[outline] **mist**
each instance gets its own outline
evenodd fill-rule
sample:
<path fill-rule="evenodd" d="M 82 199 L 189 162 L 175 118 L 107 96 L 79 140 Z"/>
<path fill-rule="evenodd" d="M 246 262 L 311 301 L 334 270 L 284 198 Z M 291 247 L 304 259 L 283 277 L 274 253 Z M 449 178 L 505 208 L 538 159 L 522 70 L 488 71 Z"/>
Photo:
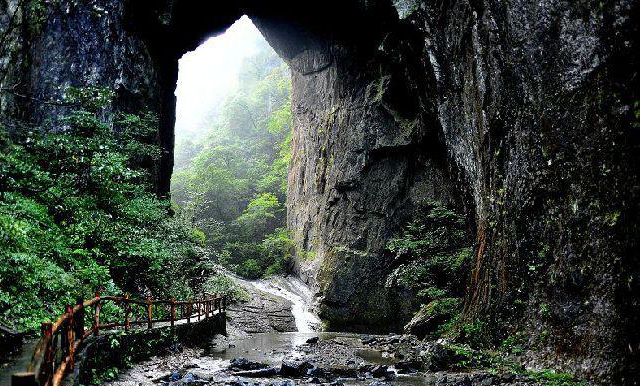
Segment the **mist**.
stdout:
<path fill-rule="evenodd" d="M 177 98 L 175 133 L 177 143 L 186 140 L 196 140 L 206 134 L 211 124 L 218 117 L 221 106 L 227 96 L 238 88 L 239 69 L 244 60 L 257 52 L 260 45 L 264 43 L 264 38 L 246 15 L 240 18 L 222 34 L 209 38 L 195 50 L 187 53 L 179 60 L 179 74 L 175 94 Z"/>

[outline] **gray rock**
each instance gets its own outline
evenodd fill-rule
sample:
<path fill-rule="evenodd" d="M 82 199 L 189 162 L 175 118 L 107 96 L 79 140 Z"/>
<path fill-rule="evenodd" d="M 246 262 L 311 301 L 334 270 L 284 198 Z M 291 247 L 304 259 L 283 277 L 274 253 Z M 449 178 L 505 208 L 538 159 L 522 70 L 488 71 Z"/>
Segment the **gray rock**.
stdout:
<path fill-rule="evenodd" d="M 420 363 L 413 361 L 403 361 L 396 363 L 394 366 L 398 372 L 398 373 L 402 374 L 406 374 L 413 373 L 420 369 L 422 367 L 421 363 Z"/>
<path fill-rule="evenodd" d="M 376 366 L 374 366 L 370 371 L 373 377 L 380 378 L 392 378 L 394 375 L 394 373 L 388 369 L 388 366 L 380 365 Z"/>
<path fill-rule="evenodd" d="M 230 361 L 229 368 L 237 370 L 252 370 L 263 369 L 268 367 L 267 365 L 262 363 L 250 361 L 245 358 L 235 358 Z"/>
<path fill-rule="evenodd" d="M 295 320 L 291 311 L 291 303 L 289 300 L 264 292 L 256 290 L 253 286 L 243 286 L 250 296 L 248 301 L 230 305 L 227 310 L 231 323 L 236 327 L 247 333 L 284 332 L 290 332 L 297 331 Z"/>
<path fill-rule="evenodd" d="M 280 375 L 285 376 L 298 377 L 306 375 L 308 370 L 314 366 L 312 364 L 306 361 L 292 361 L 286 360 L 282 362 L 280 370 Z"/>
<path fill-rule="evenodd" d="M 428 344 L 425 349 L 420 352 L 420 358 L 424 365 L 425 369 L 432 371 L 441 371 L 449 369 L 456 358 L 455 352 L 443 344 L 435 342 L 434 343 Z"/>
<path fill-rule="evenodd" d="M 18 331 L 5 326 L 0 323 L 0 347 L 2 347 L 2 351 L 0 353 L 0 357 L 4 356 L 18 350 L 21 347 L 24 335 Z"/>

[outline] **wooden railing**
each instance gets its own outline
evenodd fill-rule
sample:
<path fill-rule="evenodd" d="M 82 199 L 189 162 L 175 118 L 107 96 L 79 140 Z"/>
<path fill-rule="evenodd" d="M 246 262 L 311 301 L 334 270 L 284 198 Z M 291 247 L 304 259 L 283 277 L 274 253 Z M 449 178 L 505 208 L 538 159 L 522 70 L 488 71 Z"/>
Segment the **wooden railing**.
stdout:
<path fill-rule="evenodd" d="M 85 339 L 92 335 L 98 336 L 101 330 L 120 327 L 128 330 L 135 325 L 145 325 L 149 329 L 153 328 L 154 323 L 169 323 L 172 328 L 176 322 L 184 320 L 189 323 L 213 316 L 216 312 L 220 313 L 226 311 L 226 298 L 216 295 L 204 294 L 202 299 L 187 301 L 165 300 L 154 300 L 149 297 L 145 300 L 133 300 L 127 295 L 122 297 L 110 296 L 101 296 L 97 292 L 95 297 L 85 301 L 80 297 L 74 306 L 67 306 L 64 314 L 55 322 L 42 323 L 42 337 L 35 348 L 30 365 L 26 372 L 12 374 L 12 386 L 56 386 L 60 385 L 66 374 L 74 368 L 75 354 Z M 101 306 L 108 301 L 124 307 L 124 320 L 120 322 L 101 323 Z M 136 313 L 133 307 L 142 307 L 142 313 Z M 89 319 L 90 327 L 85 329 L 85 319 Z M 154 320 L 154 312 L 163 316 Z M 92 313 L 86 312 L 92 309 Z"/>

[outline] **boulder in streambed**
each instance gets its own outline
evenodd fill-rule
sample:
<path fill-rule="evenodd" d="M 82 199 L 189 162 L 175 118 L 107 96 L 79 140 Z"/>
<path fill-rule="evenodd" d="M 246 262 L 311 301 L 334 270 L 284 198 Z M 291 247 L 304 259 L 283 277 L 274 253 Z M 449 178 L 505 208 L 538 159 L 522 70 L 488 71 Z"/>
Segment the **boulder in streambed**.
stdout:
<path fill-rule="evenodd" d="M 395 375 L 393 372 L 388 369 L 388 366 L 381 365 L 377 365 L 372 368 L 370 372 L 373 377 L 378 378 L 392 379 Z"/>
<path fill-rule="evenodd" d="M 419 354 L 421 360 L 424 364 L 425 369 L 432 371 L 441 371 L 449 369 L 455 359 L 456 354 L 453 350 L 444 344 L 437 342 L 429 344 Z"/>
<path fill-rule="evenodd" d="M 321 368 L 315 366 L 309 369 L 308 369 L 306 374 L 311 377 L 322 378 L 326 378 L 331 374 L 325 370 Z"/>
<path fill-rule="evenodd" d="M 399 374 L 408 374 L 417 372 L 421 367 L 421 364 L 415 361 L 403 361 L 396 363 L 394 366 Z"/>
<path fill-rule="evenodd" d="M 312 364 L 307 361 L 297 361 L 283 360 L 280 371 L 280 375 L 284 376 L 299 377 L 307 375 L 308 370 L 314 367 Z"/>
<path fill-rule="evenodd" d="M 280 381 L 276 381 L 270 384 L 269 386 L 295 386 L 295 384 L 293 381 L 289 380 L 284 380 Z"/>
<path fill-rule="evenodd" d="M 370 383 L 369 386 L 391 386 L 391 384 L 386 382 L 376 380 Z"/>
<path fill-rule="evenodd" d="M 202 386 L 208 384 L 208 381 L 201 379 L 193 373 L 188 372 L 181 377 L 179 372 L 174 372 L 168 377 L 169 381 L 168 386 Z"/>
<path fill-rule="evenodd" d="M 235 358 L 230 361 L 229 369 L 234 370 L 253 370 L 264 369 L 268 367 L 267 365 L 262 363 L 250 361 L 245 358 Z"/>

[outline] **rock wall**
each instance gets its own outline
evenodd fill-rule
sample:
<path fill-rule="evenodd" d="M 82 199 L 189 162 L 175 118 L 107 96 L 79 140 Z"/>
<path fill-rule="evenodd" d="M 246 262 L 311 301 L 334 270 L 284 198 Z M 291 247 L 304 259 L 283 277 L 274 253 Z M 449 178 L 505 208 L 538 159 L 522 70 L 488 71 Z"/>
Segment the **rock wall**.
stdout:
<path fill-rule="evenodd" d="M 638 324 L 638 246 L 637 236 L 639 208 L 638 183 L 639 140 L 638 121 L 638 4 L 622 1 L 607 3 L 550 1 L 464 2 L 416 4 L 407 19 L 424 31 L 429 64 L 437 77 L 438 118 L 450 159 L 460 172 L 460 186 L 473 197 L 478 239 L 467 305 L 468 313 L 479 316 L 488 311 L 493 324 L 512 318 L 528 321 L 531 346 L 544 347 L 545 356 L 534 359 L 534 363 L 560 364 L 603 380 L 626 366 L 637 369 L 639 336 L 634 326 Z M 633 384 L 638 381 L 619 375 L 612 383 Z"/>
<path fill-rule="evenodd" d="M 0 0 L 0 116 L 2 124 L 17 128 L 53 121 L 69 107 L 59 105 L 65 86 L 101 85 L 116 90 L 117 99 L 109 112 L 151 110 L 162 117 L 158 138 L 167 153 L 156 169 L 158 191 L 166 194 L 171 171 L 177 59 L 206 37 L 222 30 L 243 13 L 249 14 L 275 49 L 290 63 L 293 78 L 294 156 L 289 177 L 288 223 L 295 235 L 298 272 L 319 291 L 319 309 L 331 329 L 398 330 L 408 321 L 417 304 L 411 293 L 400 293 L 384 286 L 392 265 L 384 245 L 425 201 L 439 200 L 465 214 L 475 249 L 465 311 L 469 320 L 479 317 L 501 335 L 524 327 L 534 352 L 530 362 L 539 366 L 557 366 L 614 384 L 635 384 L 630 376 L 640 363 L 638 230 L 640 134 L 638 85 L 638 3 L 630 0 L 603 2 L 461 0 L 457 1 L 382 0 L 305 3 L 288 2 L 217 2 L 174 0 L 85 1 Z"/>
<path fill-rule="evenodd" d="M 318 287 L 321 314 L 334 329 L 397 329 L 415 308 L 411 298 L 384 287 L 391 263 L 384 245 L 423 200 L 437 199 L 467 212 L 469 228 L 477 239 L 465 310 L 468 319 L 480 318 L 503 337 L 524 326 L 530 347 L 537 351 L 529 360 L 533 366 L 561 366 L 589 377 L 619 384 L 636 384 L 631 375 L 639 363 L 638 305 L 638 165 L 639 158 L 637 46 L 638 5 L 627 1 L 607 3 L 461 1 L 451 2 L 396 1 L 394 16 L 382 4 L 362 6 L 356 28 L 340 30 L 340 16 L 331 31 L 321 30 L 302 52 L 286 55 L 292 66 L 295 117 L 294 158 L 289 178 L 288 223 L 295 233 L 300 274 Z"/>
<path fill-rule="evenodd" d="M 163 120 L 163 127 L 174 125 L 171 115 L 175 77 L 158 64 L 151 51 L 153 47 L 143 39 L 144 35 L 133 22 L 134 18 L 133 12 L 126 2 L 112 1 L 90 2 L 27 0 L 1 0 L 0 5 L 0 35 L 2 39 L 0 58 L 0 123 L 10 127 L 32 127 L 54 129 L 60 127 L 59 118 L 67 114 L 72 107 L 64 97 L 70 87 L 99 87 L 115 91 L 114 103 L 103 110 L 106 117 L 112 117 L 114 112 L 130 112 L 151 111 L 157 113 Z M 173 136 L 159 131 L 158 142 L 167 151 L 161 162 L 154 169 L 159 192 L 166 192 L 173 162 L 172 158 Z M 173 63 L 176 73 L 178 63 Z"/>
<path fill-rule="evenodd" d="M 456 190 L 446 163 L 446 150 L 438 138 L 439 125 L 435 118 L 436 104 L 428 97 L 431 74 L 425 72 L 418 52 L 424 43 L 416 32 L 393 23 L 394 9 L 359 10 L 368 13 L 358 35 L 349 30 L 322 31 L 320 26 L 303 41 L 288 46 L 306 48 L 292 53 L 285 49 L 280 51 L 292 68 L 294 121 L 293 158 L 288 187 L 288 227 L 294 231 L 298 257 L 298 272 L 316 288 L 320 296 L 320 314 L 330 329 L 373 331 L 401 330 L 415 310 L 414 298 L 390 291 L 383 285 L 392 267 L 385 250 L 387 241 L 423 202 L 436 199 L 448 204 L 462 206 L 461 196 Z M 282 42 L 302 33 L 271 36 L 268 29 L 265 34 L 270 41 Z M 349 21 L 338 19 L 337 24 L 348 25 Z M 380 29 L 381 24 L 390 30 Z"/>

